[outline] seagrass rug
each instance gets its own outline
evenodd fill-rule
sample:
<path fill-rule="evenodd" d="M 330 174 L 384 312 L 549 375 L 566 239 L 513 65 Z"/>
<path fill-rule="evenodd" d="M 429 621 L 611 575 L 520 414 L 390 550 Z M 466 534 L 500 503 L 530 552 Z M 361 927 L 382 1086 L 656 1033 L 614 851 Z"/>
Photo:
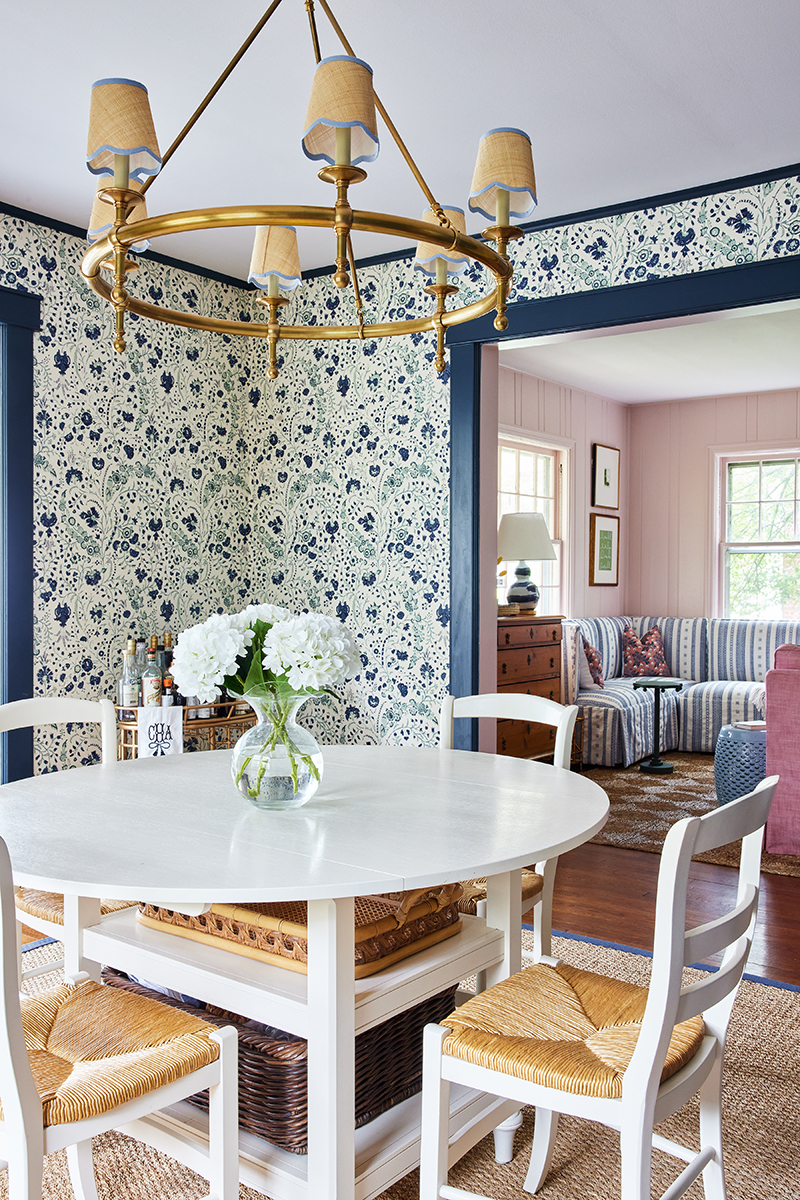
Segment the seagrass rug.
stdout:
<path fill-rule="evenodd" d="M 745 981 L 738 995 L 729 1031 L 724 1086 L 724 1139 L 729 1200 L 796 1200 L 800 1192 L 800 1166 L 796 1150 L 800 1137 L 800 993 Z M 95 1160 L 99 1200 L 194 1200 L 205 1194 L 205 1181 L 168 1157 L 122 1135 L 111 1133 L 95 1139 Z M 549 1179 L 538 1194 L 544 1200 L 618 1200 L 620 1182 L 618 1140 L 613 1133 L 593 1124 L 563 1117 Z M 492 1136 L 483 1140 L 450 1171 L 449 1183 L 500 1200 L 521 1200 L 528 1195 L 522 1190 L 533 1125 L 533 1112 L 525 1109 L 523 1127 L 516 1133 L 514 1161 L 504 1166 L 494 1163 Z M 651 961 L 645 957 L 569 939 L 554 938 L 554 954 L 582 968 L 604 972 L 643 986 L 647 981 Z M 44 1200 L 74 1200 L 63 1151 L 48 1157 L 45 1169 Z M 694 1103 L 663 1124 L 659 1131 L 690 1146 L 697 1146 L 697 1107 Z M 657 1151 L 654 1155 L 653 1192 L 660 1195 L 683 1166 Z M 380 1200 L 419 1200 L 418 1174 L 416 1170 L 383 1193 Z M 259 1200 L 259 1193 L 242 1186 L 239 1200 Z M 702 1197 L 702 1185 L 698 1181 L 687 1194 L 693 1200 Z M 0 1196 L 7 1198 L 6 1173 L 0 1173 Z M 530 949 L 530 934 L 522 934 Z"/>
<path fill-rule="evenodd" d="M 608 823 L 591 842 L 660 854 L 666 834 L 672 824 L 683 817 L 701 815 L 717 807 L 713 755 L 673 751 L 662 754 L 664 760 L 674 764 L 674 774 L 664 776 L 649 775 L 640 771 L 638 763 L 624 769 L 592 768 L 585 773 L 608 793 L 611 806 Z M 800 858 L 789 855 L 775 855 L 763 853 L 762 870 L 769 873 L 800 877 Z M 699 861 L 731 866 L 738 864 L 738 843 L 698 856 Z"/>

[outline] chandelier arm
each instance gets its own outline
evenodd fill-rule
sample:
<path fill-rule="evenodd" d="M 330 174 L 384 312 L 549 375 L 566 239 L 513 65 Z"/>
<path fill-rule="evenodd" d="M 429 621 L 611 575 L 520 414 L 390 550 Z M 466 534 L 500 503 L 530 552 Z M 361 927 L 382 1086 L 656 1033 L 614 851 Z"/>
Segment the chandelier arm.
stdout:
<path fill-rule="evenodd" d="M 435 213 L 441 225 L 449 227 L 450 221 L 443 209 L 432 193 L 397 129 L 389 116 L 387 111 L 377 94 L 373 92 L 376 107 L 381 115 L 386 126 L 428 202 L 430 207 Z M 320 6 L 324 11 L 344 48 L 350 57 L 355 57 L 355 53 L 329 6 L 326 0 L 319 0 Z"/>
<path fill-rule="evenodd" d="M 312 41 L 313 48 L 317 65 L 321 60 L 321 56 L 316 21 L 314 13 L 314 0 L 305 0 L 305 6 L 308 16 Z"/>
<path fill-rule="evenodd" d="M 176 151 L 225 82 L 275 11 L 283 0 L 274 0 L 218 79 L 163 156 L 159 174 Z M 158 176 L 152 175 L 146 179 L 141 189 L 141 195 L 145 194 L 153 181 Z"/>
<path fill-rule="evenodd" d="M 235 206 L 226 208 L 206 208 L 150 217 L 140 221 L 126 224 L 117 230 L 116 235 L 121 245 L 128 249 L 135 243 L 169 234 L 219 228 L 266 225 L 290 225 L 331 229 L 333 221 L 331 208 L 315 206 Z M 400 237 L 411 242 L 426 241 L 455 251 L 487 267 L 500 282 L 510 283 L 513 271 L 508 259 L 494 250 L 489 244 L 467 235 L 414 219 L 362 210 L 353 210 L 351 230 Z M 97 274 L 101 263 L 112 250 L 107 237 L 94 243 L 83 257 L 81 271 L 87 279 Z"/>
<path fill-rule="evenodd" d="M 225 320 L 199 314 L 174 310 L 158 306 L 129 295 L 125 311 L 150 319 L 182 327 L 223 334 L 246 336 L 269 339 L 269 325 L 265 323 Z M 304 326 L 280 325 L 280 338 L 290 340 L 355 340 L 361 337 L 360 326 Z M 408 321 L 379 323 L 363 326 L 363 333 L 365 340 L 435 331 L 433 315 Z M 445 329 L 485 315 L 496 306 L 496 293 L 493 288 L 487 295 L 467 306 L 443 313 L 442 322 Z M 112 287 L 99 273 L 86 278 L 94 293 L 112 304 Z"/>

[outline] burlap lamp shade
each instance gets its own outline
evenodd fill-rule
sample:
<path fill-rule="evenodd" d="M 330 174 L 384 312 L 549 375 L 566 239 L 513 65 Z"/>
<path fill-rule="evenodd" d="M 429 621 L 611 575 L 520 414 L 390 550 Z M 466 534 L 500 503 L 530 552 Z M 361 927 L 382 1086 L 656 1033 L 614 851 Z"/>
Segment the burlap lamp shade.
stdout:
<path fill-rule="evenodd" d="M 455 251 L 427 242 L 418 242 L 413 268 L 433 277 L 436 273 L 436 259 L 441 258 L 446 262 L 448 274 L 460 274 L 465 270 L 468 259 Z M 465 215 L 462 209 L 452 206 L 442 205 L 443 209 L 450 220 L 452 227 L 462 234 L 466 234 Z M 431 208 L 423 214 L 422 220 L 439 227 L 439 221 Z"/>
<path fill-rule="evenodd" d="M 351 165 L 375 161 L 379 148 L 371 68 L 364 61 L 348 56 L 335 56 L 320 61 L 314 77 L 302 142 L 304 153 L 312 160 L 323 160 L 332 165 L 336 163 L 336 129 L 350 128 L 351 132 Z"/>
<path fill-rule="evenodd" d="M 270 276 L 277 277 L 279 287 L 289 291 L 301 284 L 301 271 L 296 232 L 293 226 L 258 226 L 256 230 L 248 280 L 261 290 L 268 288 Z"/>
<path fill-rule="evenodd" d="M 497 189 L 505 189 L 510 195 L 509 217 L 519 219 L 528 216 L 537 204 L 535 179 L 530 139 L 523 131 L 515 129 L 496 129 L 488 132 L 481 140 L 470 194 L 469 207 L 493 221 L 497 219 Z"/>
<path fill-rule="evenodd" d="M 115 212 L 114 205 L 101 199 L 99 193 L 108 187 L 108 180 L 102 176 L 98 181 L 87 234 L 87 241 L 92 244 L 106 236 L 113 227 Z M 127 216 L 127 224 L 142 220 L 147 218 L 146 200 L 143 195 Z M 143 253 L 150 245 L 149 239 L 130 246 L 135 253 Z M 140 191 L 143 185 L 141 181 L 130 181 L 130 190 Z"/>
<path fill-rule="evenodd" d="M 114 176 L 115 155 L 130 156 L 129 171 L 130 178 L 142 181 L 148 176 L 157 174 L 162 163 L 149 103 L 148 93 L 143 84 L 127 79 L 114 78 L 100 80 L 93 84 L 87 150 L 87 165 L 92 174 Z"/>

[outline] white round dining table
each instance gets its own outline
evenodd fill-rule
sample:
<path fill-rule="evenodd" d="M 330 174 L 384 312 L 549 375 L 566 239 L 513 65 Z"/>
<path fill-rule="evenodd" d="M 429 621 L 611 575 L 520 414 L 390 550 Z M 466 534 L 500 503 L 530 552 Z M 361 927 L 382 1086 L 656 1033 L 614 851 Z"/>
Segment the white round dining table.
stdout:
<path fill-rule="evenodd" d="M 230 751 L 203 752 L 86 767 L 38 776 L 0 786 L 0 835 L 8 845 L 16 884 L 65 893 L 65 912 L 77 913 L 82 955 L 126 969 L 144 970 L 167 985 L 211 1001 L 308 1037 L 309 1143 L 305 1185 L 315 1200 L 353 1200 L 356 1176 L 353 1118 L 355 1034 L 397 1007 L 410 1007 L 429 989 L 441 987 L 449 965 L 454 982 L 469 969 L 484 969 L 489 985 L 520 968 L 521 867 L 562 854 L 592 837 L 607 820 L 608 797 L 589 777 L 536 762 L 495 755 L 404 746 L 331 746 L 324 748 L 324 775 L 318 791 L 304 807 L 287 812 L 259 811 L 240 795 L 230 777 Z M 353 976 L 353 897 L 443 884 L 480 876 L 488 877 L 486 922 L 465 918 L 470 930 L 416 956 L 422 966 L 386 971 L 355 987 Z M 99 919 L 100 896 L 201 912 L 212 903 L 308 900 L 308 976 L 271 982 L 292 973 L 239 958 L 158 932 L 136 930 L 132 910 Z M 241 1177 L 277 1199 L 298 1194 L 296 1177 L 284 1185 L 279 1168 Z M 387 1167 L 359 1183 L 362 1195 L 374 1195 L 390 1178 Z M 458 951 L 459 940 L 475 951 Z"/>

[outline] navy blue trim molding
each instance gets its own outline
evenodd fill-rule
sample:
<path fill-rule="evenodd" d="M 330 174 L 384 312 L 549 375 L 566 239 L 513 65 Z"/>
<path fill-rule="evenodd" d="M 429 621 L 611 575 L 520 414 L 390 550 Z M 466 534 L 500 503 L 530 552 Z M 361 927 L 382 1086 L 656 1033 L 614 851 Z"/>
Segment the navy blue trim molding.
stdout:
<path fill-rule="evenodd" d="M 479 628 L 479 582 L 478 571 L 480 508 L 479 482 L 480 474 L 480 409 L 481 343 L 453 347 L 450 353 L 451 385 L 451 482 L 450 591 L 451 631 L 458 630 L 458 637 L 451 632 L 450 657 L 450 692 L 458 697 L 478 692 L 478 660 L 476 652 Z M 459 749 L 477 749 L 478 720 L 456 722 L 454 734 L 454 746 Z"/>
<path fill-rule="evenodd" d="M 531 301 L 508 306 L 509 328 L 502 335 L 495 330 L 489 315 L 447 331 L 450 350 L 451 436 L 451 693 L 456 696 L 476 693 L 478 684 L 478 654 L 477 595 L 479 564 L 478 551 L 481 345 L 549 333 L 603 327 L 800 298 L 800 256 L 785 258 L 672 278 Z M 474 737 L 471 744 L 460 748 L 478 748 Z"/>
<path fill-rule="evenodd" d="M 33 696 L 33 539 L 34 517 L 33 484 L 33 331 L 39 328 L 39 297 L 2 288 L 0 300 L 0 553 L 0 703 Z M 1 783 L 33 774 L 33 730 L 27 729 L 4 734 L 0 749 Z"/>
<path fill-rule="evenodd" d="M 597 328 L 742 307 L 796 298 L 800 293 L 800 255 L 680 276 L 573 293 L 514 304 L 508 307 L 509 326 L 502 334 L 494 329 L 492 313 L 448 330 L 447 343 L 452 346 L 477 340 L 489 343 L 582 329 Z"/>
<path fill-rule="evenodd" d="M 204 267 L 148 250 L 137 257 L 155 262 L 247 291 L 255 290 L 254 286 L 244 280 Z M 0 201 L 0 213 L 73 236 L 86 244 L 86 230 L 50 217 L 19 208 Z"/>
<path fill-rule="evenodd" d="M 654 209 L 666 205 L 792 177 L 800 177 L 800 162 L 746 175 L 612 205 L 521 223 L 520 227 L 527 232 L 602 219 L 633 211 Z M 200 266 L 161 255 L 157 252 L 147 251 L 143 257 L 205 277 L 252 291 L 254 285 Z M 0 211 L 16 217 L 85 239 L 86 230 L 49 217 L 28 211 L 0 201 Z M 358 259 L 355 265 L 360 268 L 411 258 L 416 251 L 411 248 Z M 303 271 L 304 281 L 333 273 L 335 266 L 331 265 Z"/>

